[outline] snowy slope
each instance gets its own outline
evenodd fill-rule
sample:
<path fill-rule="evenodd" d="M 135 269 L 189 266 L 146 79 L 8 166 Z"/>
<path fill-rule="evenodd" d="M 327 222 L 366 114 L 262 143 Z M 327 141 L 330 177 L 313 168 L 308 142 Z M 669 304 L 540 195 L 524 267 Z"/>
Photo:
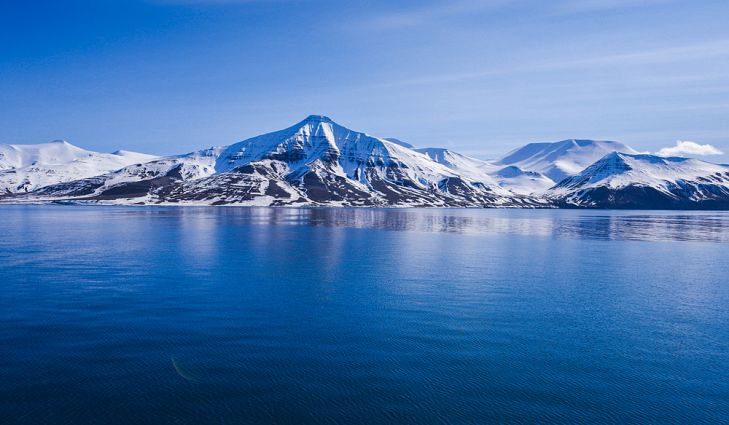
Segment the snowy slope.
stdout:
<path fill-rule="evenodd" d="M 536 171 L 526 171 L 516 166 L 507 166 L 491 173 L 492 177 L 497 181 L 500 186 L 519 194 L 542 194 L 555 185 L 554 181 L 548 177 Z"/>
<path fill-rule="evenodd" d="M 476 180 L 486 180 L 485 182 L 496 184 L 495 180 L 490 177 L 489 173 L 496 171 L 498 167 L 488 162 L 461 154 L 445 148 L 429 147 L 431 148 L 419 148 L 415 150 L 426 155 L 432 160 L 445 166 L 463 175 L 467 175 Z"/>
<path fill-rule="evenodd" d="M 449 168 L 434 161 L 426 155 L 403 145 L 348 129 L 334 122 L 328 117 L 313 115 L 291 127 L 283 130 L 258 136 L 227 147 L 221 154 L 216 164 L 216 170 L 221 173 L 257 161 L 268 159 L 284 162 L 288 170 L 286 174 L 290 177 L 303 176 L 314 168 L 323 169 L 332 174 L 352 180 L 371 189 L 373 181 L 390 181 L 421 189 L 429 189 L 434 187 L 445 178 L 459 176 L 469 180 L 469 176 L 459 175 Z M 494 184 L 490 189 L 504 196 L 511 195 Z M 482 182 L 489 185 L 493 182 Z"/>
<path fill-rule="evenodd" d="M 486 184 L 497 185 L 514 193 L 525 195 L 542 193 L 554 185 L 554 181 L 538 172 L 525 171 L 515 166 L 504 167 L 498 164 L 470 157 L 442 148 L 422 148 L 416 150 L 429 156 L 432 160 L 444 165 L 460 175 L 464 175 L 475 181 L 480 181 Z"/>
<path fill-rule="evenodd" d="M 493 179 L 465 175 L 433 160 L 428 156 L 400 144 L 348 129 L 323 116 L 313 115 L 288 128 L 248 139 L 226 147 L 214 148 L 179 156 L 163 158 L 143 164 L 130 166 L 99 176 L 47 187 L 34 192 L 33 196 L 46 199 L 59 197 L 123 202 L 264 205 L 381 205 L 404 206 L 517 206 L 542 205 L 543 201 L 528 199 L 501 188 Z"/>
<path fill-rule="evenodd" d="M 399 141 L 380 138 L 346 128 L 324 116 L 313 115 L 288 128 L 258 136 L 230 145 L 161 158 L 124 151 L 107 154 L 88 151 L 63 142 L 34 145 L 0 145 L 0 197 L 3 202 L 30 202 L 64 200 L 126 204 L 197 205 L 351 206 L 440 207 L 546 207 L 550 206 L 608 208 L 704 208 L 729 209 L 729 167 L 686 158 L 670 158 L 616 152 L 633 150 L 617 142 L 578 140 L 527 145 L 494 162 L 479 160 L 442 148 L 414 149 Z M 601 152 L 608 152 L 591 164 L 586 162 Z M 556 184 L 549 175 L 556 177 L 572 174 Z"/>
<path fill-rule="evenodd" d="M 403 146 L 407 148 L 413 149 L 414 147 L 412 144 L 405 142 L 396 138 L 384 138 L 384 140 Z"/>
<path fill-rule="evenodd" d="M 38 188 L 29 196 L 47 199 L 61 197 L 68 198 L 91 197 L 100 197 L 112 199 L 119 198 L 130 198 L 147 195 L 151 190 L 178 181 L 194 180 L 210 176 L 215 174 L 215 164 L 223 148 L 210 148 L 186 154 L 158 158 L 148 162 L 137 163 L 110 172 L 81 179 L 60 183 Z"/>
<path fill-rule="evenodd" d="M 454 175 L 449 169 L 432 161 L 426 156 L 397 143 L 351 130 L 337 124 L 326 116 L 312 115 L 291 127 L 283 130 L 254 137 L 227 147 L 221 154 L 216 164 L 216 171 L 221 172 L 228 171 L 254 161 L 265 159 L 279 160 L 287 163 L 292 173 L 307 167 L 315 160 L 331 165 L 331 170 L 366 184 L 367 176 L 363 171 L 366 166 L 380 171 L 387 166 L 407 163 L 410 170 L 407 174 L 415 184 L 428 185 L 445 177 Z"/>
<path fill-rule="evenodd" d="M 564 180 L 550 190 L 550 196 L 557 198 L 570 205 L 609 208 L 729 208 L 729 167 L 710 163 L 695 159 L 676 157 L 662 157 L 651 155 L 632 155 L 614 152 L 607 155 L 577 175 Z"/>
<path fill-rule="evenodd" d="M 44 186 L 95 176 L 133 164 L 147 162 L 155 159 L 155 156 L 126 151 L 119 151 L 112 153 L 102 153 L 85 150 L 63 141 L 55 141 L 51 143 L 23 145 L 0 145 L 0 193 L 28 192 Z"/>
<path fill-rule="evenodd" d="M 638 153 L 632 149 L 618 142 L 571 139 L 553 143 L 532 143 L 513 151 L 497 161 L 485 161 L 473 158 L 442 148 L 425 148 L 416 150 L 425 154 L 435 161 L 441 163 L 457 173 L 478 181 L 482 181 L 497 185 L 518 194 L 542 194 L 566 177 L 576 174 L 608 153 L 615 151 Z"/>
<path fill-rule="evenodd" d="M 552 143 L 531 143 L 509 153 L 495 163 L 503 165 L 512 165 L 526 171 L 536 171 L 557 182 L 569 176 L 576 175 L 587 167 L 607 154 L 616 151 L 631 154 L 638 154 L 635 150 L 619 142 L 590 140 L 571 139 Z"/>

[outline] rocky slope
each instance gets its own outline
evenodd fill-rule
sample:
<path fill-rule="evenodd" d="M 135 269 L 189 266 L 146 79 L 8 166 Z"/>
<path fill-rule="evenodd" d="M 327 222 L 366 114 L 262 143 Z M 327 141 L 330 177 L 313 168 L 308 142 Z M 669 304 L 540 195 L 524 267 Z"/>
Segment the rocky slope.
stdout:
<path fill-rule="evenodd" d="M 600 208 L 662 209 L 729 209 L 729 167 L 694 159 L 674 157 L 669 158 L 650 155 L 632 155 L 614 152 L 607 155 L 577 175 L 566 179 L 550 190 L 548 195 L 560 205 L 565 206 Z"/>
<path fill-rule="evenodd" d="M 40 145 L 0 145 L 0 202 L 39 202 L 60 201 L 131 204 L 182 205 L 325 206 L 460 207 L 540 207 L 729 209 L 729 167 L 692 159 L 643 155 L 620 143 L 588 140 L 567 140 L 559 142 L 529 144 L 493 162 L 476 159 L 442 148 L 418 148 L 396 139 L 383 139 L 343 127 L 325 116 L 313 115 L 288 128 L 258 136 L 230 145 L 161 158 L 126 152 L 103 154 L 87 151 L 63 142 Z"/>
<path fill-rule="evenodd" d="M 476 179 L 459 173 L 404 145 L 348 129 L 323 116 L 309 116 L 304 120 L 286 129 L 251 138 L 229 146 L 160 159 L 143 164 L 137 164 L 94 177 L 43 187 L 17 200 L 51 200 L 55 199 L 154 204 L 269 205 L 405 206 L 497 207 L 517 206 L 537 207 L 547 205 L 546 201 L 515 194 L 490 180 Z"/>

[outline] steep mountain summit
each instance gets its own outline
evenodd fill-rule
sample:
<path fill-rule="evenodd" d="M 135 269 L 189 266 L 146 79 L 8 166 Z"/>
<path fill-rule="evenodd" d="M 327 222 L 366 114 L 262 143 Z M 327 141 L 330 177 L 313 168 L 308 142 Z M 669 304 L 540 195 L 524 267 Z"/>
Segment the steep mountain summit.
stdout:
<path fill-rule="evenodd" d="M 381 140 L 348 129 L 335 123 L 328 117 L 321 115 L 311 115 L 302 121 L 288 128 L 254 137 L 229 146 L 222 152 L 216 164 L 216 170 L 220 172 L 228 171 L 251 162 L 264 159 L 279 160 L 286 162 L 293 166 L 304 165 L 316 160 L 327 162 L 337 162 L 350 143 L 363 144 L 378 144 Z"/>
<path fill-rule="evenodd" d="M 125 151 L 103 154 L 82 149 L 61 140 L 39 145 L 0 145 L 0 202 L 33 202 L 62 201 L 131 204 L 185 205 L 328 206 L 459 207 L 548 207 L 617 208 L 729 209 L 729 167 L 686 158 L 668 158 L 641 154 L 618 142 L 571 139 L 554 143 L 533 143 L 511 152 L 498 161 L 485 161 L 442 148 L 415 148 L 396 139 L 385 139 L 347 128 L 322 115 L 311 115 L 292 126 L 224 146 L 161 158 Z"/>
<path fill-rule="evenodd" d="M 404 145 L 349 129 L 322 115 L 312 115 L 293 126 L 242 141 L 225 147 L 215 148 L 134 165 L 103 175 L 66 184 L 48 186 L 36 192 L 33 196 L 128 202 L 260 205 L 443 206 L 516 206 L 543 205 L 541 201 L 521 196 L 502 188 L 492 179 L 464 175 Z"/>
<path fill-rule="evenodd" d="M 396 168 L 400 178 L 406 180 L 415 187 L 428 188 L 445 177 L 455 176 L 448 168 L 433 162 L 426 156 L 396 143 L 364 133 L 351 130 L 336 123 L 326 116 L 312 115 L 304 120 L 289 128 L 248 139 L 225 148 L 216 162 L 216 171 L 223 172 L 230 171 L 255 161 L 270 160 L 285 163 L 291 176 L 297 176 L 305 174 L 313 168 L 322 167 L 332 173 L 368 185 L 374 180 L 381 179 L 389 171 L 393 173 Z"/>

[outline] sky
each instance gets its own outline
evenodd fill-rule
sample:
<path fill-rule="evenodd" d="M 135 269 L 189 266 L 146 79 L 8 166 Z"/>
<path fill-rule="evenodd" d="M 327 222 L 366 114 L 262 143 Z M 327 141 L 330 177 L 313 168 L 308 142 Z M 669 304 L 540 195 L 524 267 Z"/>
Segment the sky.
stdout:
<path fill-rule="evenodd" d="M 430 1 L 226 0 L 26 1 L 4 0 L 0 5 L 0 143 L 42 143 L 59 138 L 98 152 L 124 149 L 165 155 L 230 144 L 263 133 L 287 127 L 312 114 L 325 114 L 346 127 L 382 137 L 395 137 L 420 147 L 439 146 L 484 159 L 493 158 L 525 143 L 580 138 L 619 140 L 642 152 L 669 152 L 729 163 L 729 3 L 724 0 L 468 0 Z"/>

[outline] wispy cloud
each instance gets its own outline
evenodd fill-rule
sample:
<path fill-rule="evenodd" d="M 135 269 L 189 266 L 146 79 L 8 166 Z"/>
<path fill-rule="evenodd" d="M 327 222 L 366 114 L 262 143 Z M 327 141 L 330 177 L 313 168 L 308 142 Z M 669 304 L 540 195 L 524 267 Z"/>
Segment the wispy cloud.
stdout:
<path fill-rule="evenodd" d="M 392 28 L 393 29 L 411 27 L 434 22 L 441 19 L 496 8 L 512 3 L 515 0 L 459 0 L 457 1 L 433 2 L 421 7 L 396 12 L 384 13 L 371 19 L 367 20 L 366 25 L 382 29 Z"/>
<path fill-rule="evenodd" d="M 601 56 L 568 62 L 565 64 L 571 66 L 590 65 L 607 65 L 611 64 L 620 65 L 634 65 L 683 62 L 699 59 L 710 58 L 729 55 L 729 40 L 719 40 L 709 42 L 680 46 L 667 47 L 644 50 L 634 52 Z"/>
<path fill-rule="evenodd" d="M 385 12 L 373 18 L 365 20 L 366 25 L 382 29 L 394 29 L 411 27 L 436 22 L 445 18 L 467 15 L 514 4 L 524 3 L 528 7 L 534 7 L 521 0 L 453 0 L 451 1 L 430 1 L 419 7 L 398 11 Z M 543 4 L 550 12 L 546 15 L 561 14 L 574 14 L 654 6 L 678 2 L 678 0 L 557 0 Z M 180 1 L 205 1 L 203 0 L 176 0 Z"/>
<path fill-rule="evenodd" d="M 231 5 L 256 4 L 277 3 L 291 3 L 305 1 L 307 0 L 146 0 L 151 3 L 184 6 L 208 6 Z"/>
<path fill-rule="evenodd" d="M 652 6 L 667 4 L 676 2 L 676 0 L 568 0 L 557 6 L 557 11 L 563 13 L 575 13 L 594 12 Z"/>
<path fill-rule="evenodd" d="M 385 83 L 378 85 L 388 87 L 435 84 L 461 81 L 522 73 L 544 72 L 583 68 L 606 67 L 621 67 L 686 62 L 719 57 L 729 57 L 729 39 L 681 46 L 663 47 L 623 53 L 607 54 L 580 59 L 566 60 L 558 60 L 554 59 L 547 62 L 535 62 L 502 68 L 497 68 L 476 72 L 470 72 L 450 73 L 424 76 Z"/>
<path fill-rule="evenodd" d="M 656 155 L 663 156 L 680 156 L 693 155 L 698 156 L 721 155 L 724 153 L 714 146 L 709 144 L 703 144 L 703 145 L 690 141 L 677 141 L 675 146 L 663 148 L 656 152 Z"/>

